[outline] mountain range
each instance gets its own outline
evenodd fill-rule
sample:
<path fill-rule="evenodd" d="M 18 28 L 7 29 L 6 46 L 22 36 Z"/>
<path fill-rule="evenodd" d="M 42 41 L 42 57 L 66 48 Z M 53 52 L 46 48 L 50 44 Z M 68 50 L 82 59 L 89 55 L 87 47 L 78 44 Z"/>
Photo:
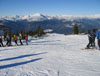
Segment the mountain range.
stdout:
<path fill-rule="evenodd" d="M 97 28 L 95 29 L 99 28 L 100 22 L 100 14 L 96 15 L 85 16 L 81 16 L 65 15 L 51 15 L 43 14 L 35 13 L 37 14 L 33 14 L 24 16 L 17 16 L 19 15 L 13 16 L 0 16 L 0 24 L 3 24 L 12 28 L 12 32 L 17 32 L 21 29 L 25 31 L 26 32 L 31 31 L 29 30 L 33 30 L 33 31 L 37 29 L 38 26 L 42 26 L 40 27 L 45 30 L 46 29 L 51 29 L 54 30 L 52 31 L 56 33 L 67 34 L 72 33 L 73 27 L 76 22 L 79 28 L 80 31 L 83 27 L 87 32 L 87 30 Z"/>

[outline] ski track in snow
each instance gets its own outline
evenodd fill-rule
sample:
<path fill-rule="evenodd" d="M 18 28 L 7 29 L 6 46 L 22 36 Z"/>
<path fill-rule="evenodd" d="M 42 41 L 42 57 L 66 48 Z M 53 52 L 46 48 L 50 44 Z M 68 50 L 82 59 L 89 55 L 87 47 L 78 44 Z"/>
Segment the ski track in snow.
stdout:
<path fill-rule="evenodd" d="M 29 41 L 29 45 L 20 46 L 4 47 L 0 47 L 0 76 L 100 76 L 100 51 L 96 50 L 82 50 L 82 48 L 86 48 L 85 47 L 88 43 L 88 37 L 85 35 L 71 35 L 53 34 L 48 34 L 48 37 L 40 38 L 30 38 Z"/>

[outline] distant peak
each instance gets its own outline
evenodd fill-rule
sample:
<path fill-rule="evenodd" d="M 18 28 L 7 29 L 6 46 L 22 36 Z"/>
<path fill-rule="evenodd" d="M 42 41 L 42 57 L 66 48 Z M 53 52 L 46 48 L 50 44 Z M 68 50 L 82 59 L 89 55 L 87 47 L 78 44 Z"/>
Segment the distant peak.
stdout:
<path fill-rule="evenodd" d="M 37 13 L 33 14 L 31 15 L 33 16 L 41 16 L 43 14 Z"/>

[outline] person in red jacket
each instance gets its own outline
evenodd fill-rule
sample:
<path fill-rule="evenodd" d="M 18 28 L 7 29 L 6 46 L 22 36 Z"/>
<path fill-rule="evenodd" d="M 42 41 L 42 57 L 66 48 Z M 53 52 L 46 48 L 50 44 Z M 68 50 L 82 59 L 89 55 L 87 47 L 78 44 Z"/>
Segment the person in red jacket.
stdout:
<path fill-rule="evenodd" d="M 27 46 L 28 44 L 28 35 L 25 36 L 26 44 Z"/>

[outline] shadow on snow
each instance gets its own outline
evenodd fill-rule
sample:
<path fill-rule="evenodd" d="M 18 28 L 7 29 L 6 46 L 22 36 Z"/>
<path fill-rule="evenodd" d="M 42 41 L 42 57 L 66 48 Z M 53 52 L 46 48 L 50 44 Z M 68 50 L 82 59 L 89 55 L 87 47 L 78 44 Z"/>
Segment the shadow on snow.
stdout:
<path fill-rule="evenodd" d="M 16 63 L 5 65 L 0 66 L 0 69 L 3 69 L 13 67 L 25 64 L 37 61 L 43 59 L 41 58 L 36 58 L 38 59 L 34 59 L 27 61 Z"/>
<path fill-rule="evenodd" d="M 1 50 L 0 51 L 4 51 L 11 50 L 18 49 L 16 48 L 8 48 L 10 47 L 6 48 L 5 50 L 5 48 Z"/>
<path fill-rule="evenodd" d="M 31 42 L 34 43 L 43 43 L 52 42 L 56 42 L 61 40 L 53 40 L 51 41 L 41 41 Z"/>
<path fill-rule="evenodd" d="M 41 41 L 31 42 L 31 45 L 60 45 L 62 44 L 57 44 L 59 43 L 55 44 L 55 42 L 61 41 L 59 40 L 53 40 L 51 41 Z M 49 44 L 47 43 L 50 42 Z"/>
<path fill-rule="evenodd" d="M 0 60 L 1 63 L 1 61 L 5 61 L 12 60 L 22 58 L 32 56 L 43 54 L 46 54 L 48 52 L 43 52 L 41 53 L 33 54 L 23 55 L 15 57 L 3 59 Z"/>
<path fill-rule="evenodd" d="M 33 45 L 63 45 L 61 44 L 30 44 Z"/>

